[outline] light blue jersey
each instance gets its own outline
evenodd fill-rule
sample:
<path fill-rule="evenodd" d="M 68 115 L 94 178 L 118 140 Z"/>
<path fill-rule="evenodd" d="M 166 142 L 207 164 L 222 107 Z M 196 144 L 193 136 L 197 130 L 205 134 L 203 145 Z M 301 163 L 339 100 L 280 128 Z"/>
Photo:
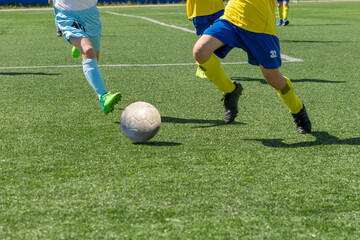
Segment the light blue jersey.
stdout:
<path fill-rule="evenodd" d="M 93 5 L 93 7 L 86 9 L 82 10 L 72 11 L 62 10 L 56 9 L 56 22 L 60 29 L 63 33 L 66 40 L 70 42 L 70 38 L 85 38 L 83 37 L 89 38 L 96 51 L 100 51 L 101 39 L 101 31 L 102 27 L 100 19 L 100 14 L 97 7 Z"/>

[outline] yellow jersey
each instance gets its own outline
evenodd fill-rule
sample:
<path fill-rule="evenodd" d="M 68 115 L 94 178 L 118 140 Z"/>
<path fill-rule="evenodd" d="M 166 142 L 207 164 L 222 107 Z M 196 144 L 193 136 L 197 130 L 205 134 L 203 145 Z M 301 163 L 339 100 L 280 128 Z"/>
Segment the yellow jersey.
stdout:
<path fill-rule="evenodd" d="M 194 17 L 201 16 L 211 15 L 223 9 L 224 9 L 224 5 L 223 0 L 187 0 L 187 13 L 189 20 L 193 20 Z"/>
<path fill-rule="evenodd" d="M 224 16 L 220 17 L 229 21 L 235 25 L 249 31 L 257 33 L 264 33 L 272 35 L 276 35 L 275 16 L 275 4 L 276 0 L 230 0 L 226 6 Z"/>

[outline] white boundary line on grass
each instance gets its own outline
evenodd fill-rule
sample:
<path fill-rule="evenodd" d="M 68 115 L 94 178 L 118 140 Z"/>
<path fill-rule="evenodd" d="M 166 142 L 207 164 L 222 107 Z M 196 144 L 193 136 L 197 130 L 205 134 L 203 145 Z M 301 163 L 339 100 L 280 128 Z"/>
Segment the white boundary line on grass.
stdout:
<path fill-rule="evenodd" d="M 169 64 L 171 63 L 167 64 L 113 64 L 97 65 L 100 67 L 160 67 L 179 66 L 194 66 L 197 64 L 195 63 L 177 63 Z M 0 67 L 0 70 L 25 69 L 33 69 L 54 68 L 75 68 L 82 67 L 82 65 L 57 65 L 55 66 L 27 66 L 7 67 Z M 225 65 L 233 65 L 248 64 L 248 62 L 223 62 L 220 64 Z M 282 62 L 297 62 L 293 60 L 291 60 L 293 61 L 291 61 L 287 60 Z"/>
<path fill-rule="evenodd" d="M 167 24 L 153 19 L 142 16 L 141 16 L 126 14 L 117 13 L 109 11 L 104 11 L 107 13 L 114 15 L 129 17 L 142 19 L 148 21 L 164 26 L 181 30 L 187 32 L 195 34 L 195 31 L 185 28 L 174 25 Z"/>
<path fill-rule="evenodd" d="M 148 21 L 164 26 L 172 28 L 181 30 L 187 32 L 191 33 L 196 34 L 196 32 L 192 30 L 174 25 L 172 25 L 162 22 L 149 18 L 142 16 L 132 15 L 128 14 L 124 14 L 108 11 L 104 11 L 107 13 L 114 15 L 129 17 L 142 19 Z M 286 60 L 290 62 L 303 62 L 304 60 L 296 58 L 291 57 L 283 54 L 281 54 L 281 58 Z"/>
<path fill-rule="evenodd" d="M 99 65 L 99 67 L 158 67 L 177 66 L 192 66 L 197 64 L 195 63 L 176 63 L 172 64 L 168 63 L 170 64 L 111 64 Z M 56 66 L 28 66 L 8 67 L 0 67 L 0 70 L 23 69 L 31 69 L 50 68 L 73 68 L 82 67 L 82 65 L 58 65 Z M 227 65 L 243 64 L 247 64 L 247 62 L 230 62 L 228 63 L 221 63 Z"/>
<path fill-rule="evenodd" d="M 168 63 L 170 64 L 119 64 L 103 65 L 99 65 L 99 67 L 157 67 L 178 66 L 189 66 L 196 65 L 196 63 L 172 63 L 174 64 Z M 152 22 L 163 26 L 172 28 L 176 29 L 195 34 L 195 31 L 185 28 L 174 25 L 167 24 L 153 19 L 142 16 L 140 16 L 125 14 L 117 13 L 109 11 L 104 11 L 107 13 L 121 16 L 137 18 Z M 58 65 L 56 66 L 28 66 L 6 67 L 0 67 L 0 70 L 23 69 L 31 69 L 54 68 L 73 68 L 82 67 L 82 65 Z M 281 55 L 282 60 L 286 60 L 282 62 L 303 62 L 302 59 L 295 58 L 282 54 Z M 247 64 L 247 62 L 222 62 L 223 65 L 232 65 Z"/>

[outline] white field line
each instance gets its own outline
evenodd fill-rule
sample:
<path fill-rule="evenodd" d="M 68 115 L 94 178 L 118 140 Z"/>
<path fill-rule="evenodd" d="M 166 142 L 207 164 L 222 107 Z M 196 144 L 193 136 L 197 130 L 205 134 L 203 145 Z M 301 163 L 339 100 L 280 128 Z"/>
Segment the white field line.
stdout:
<path fill-rule="evenodd" d="M 148 21 L 164 26 L 181 30 L 187 32 L 195 34 L 195 31 L 185 28 L 174 25 L 170 25 L 162 22 L 157 21 L 153 19 L 141 16 L 125 14 L 122 14 L 109 11 L 104 11 L 107 13 L 115 15 L 129 17 L 142 19 Z"/>
<path fill-rule="evenodd" d="M 133 15 L 125 14 L 118 13 L 109 11 L 105 11 L 105 12 L 110 14 L 122 16 L 136 18 L 142 19 L 148 21 L 164 26 L 172 28 L 181 30 L 187 32 L 195 34 L 196 32 L 192 30 L 174 25 L 167 24 L 163 22 L 158 21 L 153 19 L 142 16 Z M 289 62 L 301 62 L 304 60 L 296 58 L 295 58 L 282 54 L 281 53 L 281 58 L 286 60 Z"/>
<path fill-rule="evenodd" d="M 97 65 L 101 68 L 106 67 L 161 67 L 182 66 L 193 66 L 197 64 L 195 63 L 176 63 L 172 64 L 113 64 Z M 27 66 L 7 67 L 0 67 L 0 70 L 6 70 L 25 69 L 34 69 L 55 68 L 82 68 L 82 65 L 57 65 L 55 66 Z M 249 64 L 246 62 L 223 62 L 220 64 L 225 65 L 234 65 Z M 282 62 L 297 62 L 293 60 L 291 61 L 286 60 Z"/>
<path fill-rule="evenodd" d="M 115 64 L 99 65 L 99 67 L 158 67 L 179 66 L 192 66 L 197 64 L 195 63 L 174 63 L 172 64 Z M 195 34 L 195 31 L 185 28 L 174 25 L 172 25 L 157 21 L 153 19 L 141 16 L 131 15 L 127 14 L 123 14 L 107 11 L 107 13 L 115 15 L 137 18 L 152 22 L 160 25 L 176 29 Z M 82 67 L 82 65 L 57 65 L 55 66 L 28 66 L 6 67 L 0 67 L 0 70 L 23 69 L 32 69 L 55 68 L 73 68 Z M 295 58 L 282 54 L 281 55 L 283 62 L 303 62 L 302 59 Z M 223 65 L 232 65 L 247 64 L 247 62 L 222 62 Z"/>

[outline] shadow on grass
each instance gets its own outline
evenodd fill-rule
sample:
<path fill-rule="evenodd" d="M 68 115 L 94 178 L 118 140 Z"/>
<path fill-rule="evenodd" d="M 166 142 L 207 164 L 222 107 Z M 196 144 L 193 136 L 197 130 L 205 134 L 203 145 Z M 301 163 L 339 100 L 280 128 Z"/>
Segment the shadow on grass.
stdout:
<path fill-rule="evenodd" d="M 313 79 L 291 79 L 292 82 L 308 82 L 325 83 L 344 83 L 347 81 L 331 81 L 327 80 Z M 231 79 L 235 81 L 246 82 L 253 82 L 257 81 L 263 84 L 267 84 L 266 80 L 264 79 L 255 78 L 239 77 L 231 77 Z"/>
<path fill-rule="evenodd" d="M 134 145 L 140 145 L 157 146 L 179 146 L 184 144 L 177 142 L 173 142 L 157 141 L 149 141 L 147 142 L 139 143 L 133 142 Z M 113 123 L 118 124 L 120 125 L 121 124 L 120 121 L 117 121 Z"/>
<path fill-rule="evenodd" d="M 339 139 L 338 137 L 330 135 L 328 132 L 323 132 L 317 131 L 319 132 L 314 132 L 310 134 L 315 137 L 315 141 L 309 142 L 303 142 L 288 144 L 283 142 L 283 139 L 248 139 L 246 140 L 252 141 L 256 141 L 260 142 L 265 146 L 269 147 L 286 148 L 290 148 L 311 147 L 315 146 L 336 145 L 360 145 L 360 137 L 355 138 L 343 139 Z"/>
<path fill-rule="evenodd" d="M 151 141 L 150 139 L 150 141 L 142 143 L 138 143 L 134 142 L 133 144 L 136 145 L 140 145 L 157 146 L 178 146 L 183 145 L 182 143 L 174 142 L 157 141 Z"/>
<path fill-rule="evenodd" d="M 307 40 L 281 40 L 281 42 L 297 43 L 348 43 L 352 41 L 323 41 Z"/>
<path fill-rule="evenodd" d="M 194 128 L 204 128 L 220 126 L 225 125 L 229 125 L 224 122 L 224 120 L 212 120 L 194 119 L 189 119 L 170 117 L 161 117 L 163 123 L 164 122 L 174 123 L 185 124 L 200 124 L 203 126 L 191 127 Z M 239 122 L 234 122 L 230 124 L 233 125 L 245 125 L 245 123 Z"/>
<path fill-rule="evenodd" d="M 18 73 L 12 72 L 0 72 L 0 75 L 18 76 L 19 75 L 46 75 L 44 76 L 53 75 L 62 75 L 59 73 L 50 73 L 34 72 L 35 73 L 31 72 L 22 72 Z"/>
<path fill-rule="evenodd" d="M 343 24 L 337 23 L 339 24 L 300 24 L 292 25 L 290 24 L 286 27 L 293 26 L 297 26 L 295 27 L 300 26 L 310 26 L 308 27 L 317 26 L 346 26 L 349 24 Z"/>

